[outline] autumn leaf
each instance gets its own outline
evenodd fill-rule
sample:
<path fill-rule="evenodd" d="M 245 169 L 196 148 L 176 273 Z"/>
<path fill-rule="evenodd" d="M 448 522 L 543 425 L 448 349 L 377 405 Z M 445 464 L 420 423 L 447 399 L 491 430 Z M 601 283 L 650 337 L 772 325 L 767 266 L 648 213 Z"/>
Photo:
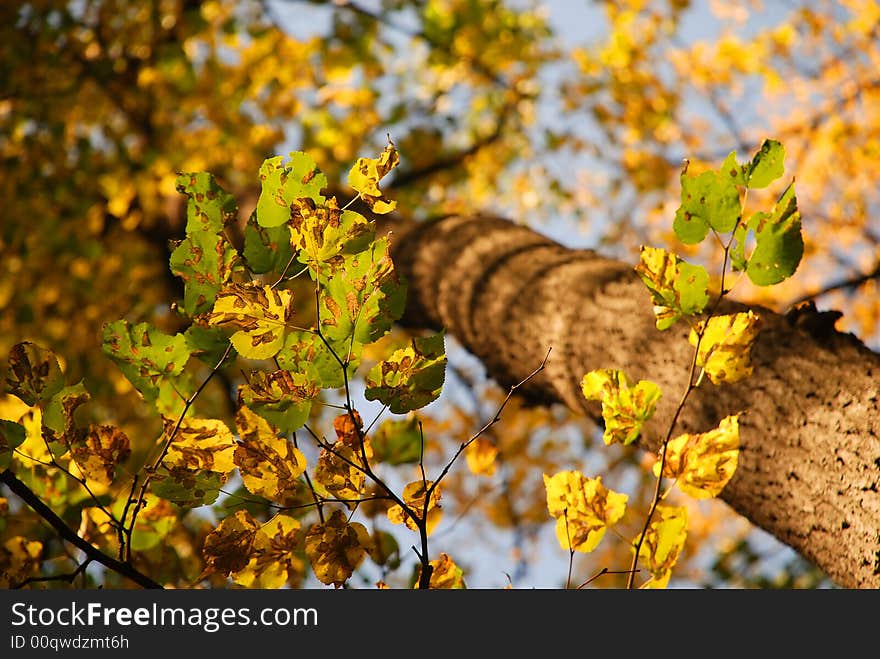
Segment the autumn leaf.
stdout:
<path fill-rule="evenodd" d="M 777 201 L 770 213 L 758 212 L 751 216 L 747 224 L 748 231 L 754 235 L 756 246 L 746 261 L 745 270 L 751 282 L 759 286 L 769 286 L 777 284 L 793 275 L 801 261 L 804 251 L 804 242 L 801 230 L 801 218 L 792 181 Z"/>
<path fill-rule="evenodd" d="M 45 401 L 42 416 L 42 431 L 47 440 L 51 442 L 60 442 L 66 439 L 73 439 L 76 434 L 76 423 L 74 419 L 74 412 L 92 398 L 81 381 L 75 385 L 67 386 L 58 391 L 49 401 Z"/>
<path fill-rule="evenodd" d="M 11 348 L 8 358 L 8 374 L 5 380 L 9 392 L 17 396 L 29 406 L 51 398 L 64 387 L 64 376 L 54 352 L 31 342 L 19 342 Z"/>
<path fill-rule="evenodd" d="M 284 432 L 293 432 L 302 427 L 308 418 L 313 399 L 318 395 L 319 388 L 303 374 L 282 370 L 272 372 L 256 371 L 251 373 L 248 383 L 239 387 L 239 400 L 253 411 L 277 427 Z"/>
<path fill-rule="evenodd" d="M 707 321 L 700 321 L 690 333 L 689 342 L 696 347 L 699 341 L 697 365 L 703 368 L 711 381 L 716 384 L 737 382 L 750 376 L 754 370 L 751 361 L 751 350 L 761 326 L 761 320 L 753 311 L 710 317 Z M 698 338 L 701 331 L 703 338 Z"/>
<path fill-rule="evenodd" d="M 286 514 L 277 514 L 260 526 L 255 535 L 252 545 L 252 553 L 245 567 L 234 571 L 230 575 L 236 583 L 249 588 L 276 589 L 298 580 L 303 576 L 304 565 L 299 555 L 302 551 L 301 526 L 298 520 Z"/>
<path fill-rule="evenodd" d="M 236 423 L 239 433 L 239 442 L 234 452 L 233 461 L 238 466 L 244 485 L 251 493 L 282 504 L 287 497 L 294 496 L 299 488 L 298 478 L 305 470 L 307 465 L 305 456 L 292 442 L 278 435 L 277 430 L 267 420 L 251 411 L 247 406 L 241 406 L 236 415 Z"/>
<path fill-rule="evenodd" d="M 442 509 L 439 503 L 441 492 L 439 487 L 434 487 L 432 491 L 433 481 L 426 481 L 418 480 L 405 485 L 402 498 L 412 514 L 419 520 L 426 519 L 426 531 L 429 536 L 442 518 Z M 418 531 L 419 527 L 410 514 L 406 513 L 398 503 L 388 508 L 387 517 L 393 524 L 403 524 L 411 530 Z M 427 500 L 427 517 L 425 519 L 426 505 Z"/>
<path fill-rule="evenodd" d="M 703 311 L 708 302 L 708 273 L 703 267 L 689 264 L 672 253 L 660 248 L 643 246 L 640 251 L 640 263 L 634 268 L 651 293 L 654 305 L 653 309 L 656 319 L 656 327 L 660 330 L 668 329 L 683 316 L 696 314 Z"/>
<path fill-rule="evenodd" d="M 251 560 L 257 534 L 260 529 L 260 524 L 246 510 L 240 510 L 235 513 L 223 519 L 214 531 L 209 534 L 205 539 L 202 552 L 206 566 L 201 578 L 210 573 L 219 573 L 227 576 L 231 573 L 240 571 L 246 567 Z"/>
<path fill-rule="evenodd" d="M 373 242 L 366 250 L 357 254 L 342 256 L 338 267 L 321 291 L 319 329 L 330 342 L 344 342 L 349 345 L 354 342 L 352 349 L 356 355 L 363 345 L 371 343 L 389 331 L 395 321 L 402 316 L 405 300 L 405 286 L 400 281 L 390 256 L 388 239 L 383 238 Z"/>
<path fill-rule="evenodd" d="M 176 413 L 186 397 L 177 390 L 180 382 L 178 378 L 182 373 L 192 353 L 183 334 L 168 335 L 145 322 L 133 325 L 124 319 L 110 323 L 106 323 L 103 328 L 103 350 L 117 365 L 122 372 L 148 403 L 155 401 L 160 412 Z"/>
<path fill-rule="evenodd" d="M 703 499 L 717 496 L 731 479 L 738 464 L 739 442 L 738 414 L 724 418 L 715 429 L 704 433 L 694 434 L 684 434 L 667 442 L 662 476 L 675 479 L 678 487 L 685 493 L 697 499 Z M 660 475 L 660 463 L 659 458 L 652 469 L 656 477 Z"/>
<path fill-rule="evenodd" d="M 397 202 L 384 199 L 378 182 L 399 164 L 399 157 L 394 144 L 389 138 L 389 142 L 377 160 L 363 157 L 358 159 L 349 172 L 348 179 L 349 185 L 358 192 L 360 197 L 365 201 L 373 212 L 377 214 L 386 214 L 394 210 Z"/>
<path fill-rule="evenodd" d="M 87 430 L 74 437 L 67 436 L 71 456 L 85 477 L 105 485 L 109 485 L 113 482 L 116 467 L 129 458 L 131 451 L 128 437 L 121 429 L 109 425 L 91 425 Z"/>
<path fill-rule="evenodd" d="M 688 519 L 687 508 L 658 505 L 646 534 L 639 550 L 639 559 L 651 574 L 651 579 L 644 583 L 640 588 L 667 588 L 672 569 L 680 556 L 686 540 Z"/>
<path fill-rule="evenodd" d="M 465 454 L 466 462 L 471 472 L 476 475 L 493 476 L 497 467 L 496 459 L 499 453 L 498 449 L 495 443 L 489 439 L 484 437 L 479 437 L 469 444 L 465 450 Z"/>
<path fill-rule="evenodd" d="M 323 495 L 344 501 L 354 503 L 361 498 L 364 489 L 366 478 L 363 469 L 363 461 L 361 451 L 337 442 L 331 449 L 324 448 L 320 453 L 317 466 L 313 475 L 316 489 Z"/>
<path fill-rule="evenodd" d="M 306 198 L 293 201 L 289 226 L 291 244 L 299 253 L 298 259 L 301 263 L 309 265 L 313 278 L 318 279 L 318 274 L 330 275 L 339 267 L 337 256 L 344 254 L 356 254 L 367 248 L 374 238 L 374 231 L 367 219 L 360 214 L 350 210 L 343 210 L 338 207 L 335 198 L 331 198 L 325 205 L 316 205 L 312 199 Z"/>
<path fill-rule="evenodd" d="M 218 185 L 210 173 L 201 172 L 180 174 L 176 183 L 177 191 L 187 196 L 187 215 L 186 238 L 175 247 L 170 258 L 171 272 L 184 281 L 184 309 L 192 317 L 207 311 L 221 286 L 230 280 L 234 267 L 238 261 L 238 254 L 223 232 L 226 226 L 236 216 L 237 208 L 234 198 Z"/>
<path fill-rule="evenodd" d="M 561 547 L 566 550 L 572 549 L 576 551 L 588 553 L 594 550 L 604 536 L 606 529 L 621 519 L 625 513 L 628 496 L 608 489 L 601 483 L 601 477 L 587 478 L 577 471 L 563 471 L 551 476 L 543 475 L 547 501 L 547 507 L 550 513 L 556 520 L 556 535 Z"/>
<path fill-rule="evenodd" d="M 25 441 L 27 433 L 25 428 L 20 423 L 13 421 L 4 419 L 0 419 L 0 469 L 8 469 L 12 463 L 13 451 Z"/>
<path fill-rule="evenodd" d="M 445 553 L 441 552 L 440 557 L 429 562 L 432 569 L 429 585 L 429 589 L 467 589 L 463 576 L 463 570 L 455 564 L 453 560 Z M 421 576 L 421 563 L 415 579 L 415 587 L 418 587 Z"/>
<path fill-rule="evenodd" d="M 598 369 L 588 372 L 582 379 L 582 392 L 586 399 L 601 401 L 604 424 L 603 439 L 606 445 L 618 442 L 625 445 L 633 442 L 639 435 L 644 424 L 652 417 L 661 394 L 659 387 L 650 381 L 642 380 L 634 385 L 622 371 L 614 369 Z"/>
<path fill-rule="evenodd" d="M 0 588 L 7 589 L 14 588 L 30 577 L 37 575 L 44 546 L 38 541 L 31 541 L 21 535 L 16 535 L 7 539 L 0 548 Z"/>
<path fill-rule="evenodd" d="M 151 482 L 152 493 L 183 506 L 201 505 L 214 502 L 219 494 L 219 490 L 235 467 L 234 454 L 236 446 L 232 433 L 221 420 L 187 418 L 182 421 L 161 465 L 154 473 Z M 172 437 L 174 423 L 166 419 L 165 437 Z"/>
<path fill-rule="evenodd" d="M 285 225 L 290 219 L 290 209 L 295 200 L 307 197 L 320 205 L 325 199 L 321 192 L 327 185 L 327 178 L 318 168 L 312 157 L 302 151 L 291 151 L 289 155 L 289 162 L 285 165 L 283 156 L 277 156 L 266 159 L 258 170 L 262 188 L 256 207 L 256 216 L 259 226 L 269 228 Z"/>
<path fill-rule="evenodd" d="M 742 209 L 739 191 L 734 178 L 724 171 L 705 171 L 697 175 L 688 174 L 687 167 L 680 175 L 681 191 L 681 203 L 675 214 L 673 229 L 680 240 L 687 244 L 699 243 L 705 238 L 710 229 L 722 233 L 732 231 L 740 219 Z"/>
<path fill-rule="evenodd" d="M 231 328 L 235 330 L 230 339 L 237 352 L 243 357 L 257 360 L 271 358 L 279 352 L 283 345 L 287 328 L 292 319 L 291 292 L 287 290 L 276 290 L 267 285 L 255 283 L 242 284 L 232 283 L 222 288 L 217 295 L 212 310 L 205 319 L 210 326 Z"/>
<path fill-rule="evenodd" d="M 344 513 L 337 509 L 326 521 L 313 524 L 305 536 L 305 551 L 316 577 L 322 583 L 339 588 L 350 578 L 356 568 L 362 563 L 371 545 L 371 539 L 365 527 L 357 522 L 349 523 Z"/>
<path fill-rule="evenodd" d="M 446 359 L 443 332 L 430 336 L 413 338 L 409 347 L 397 350 L 386 360 L 381 361 L 372 368 L 366 378 L 366 387 L 365 397 L 369 400 L 377 400 L 388 406 L 391 412 L 401 414 L 421 408 L 439 397 L 445 377 Z"/>

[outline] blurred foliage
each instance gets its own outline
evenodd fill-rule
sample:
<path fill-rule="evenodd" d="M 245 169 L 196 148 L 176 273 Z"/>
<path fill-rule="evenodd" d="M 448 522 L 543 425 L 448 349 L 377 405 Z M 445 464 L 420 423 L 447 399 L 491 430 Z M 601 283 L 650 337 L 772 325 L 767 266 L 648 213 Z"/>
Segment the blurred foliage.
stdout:
<path fill-rule="evenodd" d="M 419 219 L 454 212 L 494 211 L 547 231 L 577 231 L 605 252 L 637 262 L 639 244 L 674 245 L 678 254 L 703 257 L 711 273 L 713 253 L 682 245 L 671 230 L 683 157 L 712 166 L 733 149 L 749 154 L 770 134 L 784 141 L 797 182 L 807 244 L 798 276 L 766 290 L 738 282 L 733 295 L 782 310 L 803 297 L 845 311 L 839 325 L 877 347 L 880 337 L 880 229 L 877 222 L 880 169 L 880 4 L 866 0 L 740 3 L 636 0 L 574 3 L 432 0 L 339 2 L 195 0 L 9 0 L 0 4 L 0 192 L 4 200 L 0 242 L 0 355 L 22 340 L 49 346 L 62 360 L 68 384 L 84 380 L 92 399 L 76 411 L 81 423 L 114 423 L 131 438 L 131 465 L 141 464 L 145 447 L 163 431 L 150 409 L 101 349 L 101 325 L 120 318 L 172 332 L 184 329 L 168 305 L 182 295 L 181 282 L 167 269 L 171 251 L 185 233 L 185 200 L 174 188 L 178 172 L 211 171 L 239 203 L 239 219 L 225 229 L 232 244 L 243 245 L 245 223 L 259 195 L 258 169 L 265 158 L 294 149 L 310 153 L 333 186 L 340 186 L 358 157 L 379 152 L 392 136 L 401 161 L 385 188 L 403 212 Z M 494 470 L 471 455 L 473 474 L 456 470 L 444 488 L 446 520 L 460 520 L 436 531 L 436 543 L 468 543 L 468 535 L 500 537 L 489 564 L 510 564 L 513 585 L 525 583 L 549 546 L 541 471 L 585 467 L 632 492 L 630 506 L 647 505 L 652 479 L 627 449 L 599 448 L 595 429 L 559 410 L 531 409 L 514 404 L 487 436 L 482 452 L 497 450 Z M 722 554 L 707 575 L 701 550 L 750 531 L 723 506 L 700 505 L 691 511 L 691 536 L 703 538 L 681 562 L 693 568 L 691 583 L 821 585 L 795 556 L 776 578 L 752 571 L 760 552 L 743 539 Z M 449 369 L 467 392 L 445 395 L 425 421 L 426 453 L 439 461 L 492 415 L 500 395 L 464 354 Z M 138 551 L 139 567 L 182 585 L 203 571 L 200 549 L 214 525 L 199 516 L 185 516 L 167 530 L 166 540 Z M 2 538 L 26 537 L 43 543 L 44 573 L 63 572 L 70 565 L 58 540 L 13 503 L 0 506 Z M 215 377 L 194 405 L 200 416 L 233 422 L 235 376 Z M 72 528 L 88 527 L 80 485 L 58 473 L 49 497 Z M 585 577 L 622 560 L 609 549 L 575 565 Z M 3 550 L 30 566 L 34 545 Z M 4 419 L 21 411 L 15 398 L 0 399 Z M 487 586 L 507 584 L 501 573 L 489 572 Z M 403 347 L 409 339 L 397 332 L 386 340 Z M 596 588 L 618 586 L 610 576 L 593 583 Z M 562 558 L 556 585 L 563 583 L 567 566 Z M 248 514 L 266 514 L 251 502 Z"/>

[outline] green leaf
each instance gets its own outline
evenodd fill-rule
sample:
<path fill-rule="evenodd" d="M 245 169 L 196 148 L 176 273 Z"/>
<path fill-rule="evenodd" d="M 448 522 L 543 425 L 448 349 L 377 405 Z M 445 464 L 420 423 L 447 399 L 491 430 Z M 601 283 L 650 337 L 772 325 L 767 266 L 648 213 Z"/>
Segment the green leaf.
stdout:
<path fill-rule="evenodd" d="M 410 346 L 394 352 L 389 359 L 378 363 L 370 371 L 366 379 L 365 397 L 369 400 L 378 400 L 389 407 L 391 412 L 400 414 L 421 408 L 435 400 L 440 394 L 445 377 L 446 360 L 443 332 L 430 336 L 413 338 Z"/>
<path fill-rule="evenodd" d="M 293 432 L 301 428 L 308 419 L 313 399 L 318 395 L 319 387 L 305 375 L 284 370 L 279 370 L 272 373 L 256 371 L 251 374 L 248 384 L 239 387 L 239 399 L 251 410 L 284 432 Z"/>
<path fill-rule="evenodd" d="M 183 334 L 167 335 L 145 322 L 132 326 L 126 319 L 104 324 L 102 349 L 117 365 L 126 377 L 148 402 L 156 401 L 162 393 L 173 398 L 176 385 L 192 352 Z"/>
<path fill-rule="evenodd" d="M 226 332 L 220 327 L 206 327 L 201 325 L 193 324 L 188 327 L 184 334 L 187 345 L 193 355 L 212 367 L 216 365 L 225 352 L 229 342 L 229 338 Z M 235 358 L 235 353 L 234 349 L 227 358 L 227 362 Z"/>
<path fill-rule="evenodd" d="M 652 417 L 661 394 L 660 388 L 653 382 L 641 380 L 635 385 L 623 371 L 613 369 L 599 369 L 588 372 L 582 379 L 582 393 L 587 400 L 597 400 L 602 402 L 602 414 L 605 425 L 603 439 L 607 445 L 617 442 L 627 445 L 637 439 L 644 424 Z"/>
<path fill-rule="evenodd" d="M 403 313 L 405 301 L 405 285 L 400 282 L 390 257 L 387 238 L 383 238 L 376 241 L 361 253 L 343 256 L 338 270 L 332 275 L 321 293 L 320 330 L 330 342 L 347 342 L 353 337 L 356 342 L 366 345 L 383 336 Z"/>
<path fill-rule="evenodd" d="M 260 226 L 269 228 L 284 225 L 291 219 L 291 206 L 295 200 L 302 198 L 310 198 L 317 204 L 322 204 L 325 199 L 321 192 L 327 185 L 326 176 L 320 172 L 311 156 L 303 152 L 294 151 L 289 154 L 290 160 L 285 166 L 282 156 L 275 156 L 264 161 L 259 171 L 262 188 L 256 208 L 257 221 Z"/>
<path fill-rule="evenodd" d="M 177 467 L 171 469 L 161 465 L 154 474 L 150 482 L 150 493 L 183 507 L 195 507 L 210 504 L 217 500 L 221 489 L 226 481 L 224 474 L 209 471 L 199 472 Z"/>
<path fill-rule="evenodd" d="M 287 334 L 284 345 L 276 357 L 280 369 L 303 374 L 312 382 L 322 388 L 335 388 L 344 386 L 343 369 L 333 352 L 346 364 L 350 377 L 358 367 L 362 344 L 356 342 L 352 345 L 348 342 L 330 342 L 329 348 L 315 331 L 294 331 Z"/>
<path fill-rule="evenodd" d="M 700 313 L 708 303 L 708 274 L 702 266 L 689 264 L 674 254 L 661 248 L 642 246 L 640 253 L 640 263 L 634 268 L 652 294 L 657 329 L 662 330 L 668 329 L 683 316 Z"/>
<path fill-rule="evenodd" d="M 370 443 L 376 461 L 393 465 L 413 463 L 417 463 L 422 454 L 421 445 L 422 439 L 417 419 L 411 415 L 409 418 L 401 420 L 395 419 L 387 419 L 382 422 L 370 439 Z"/>
<path fill-rule="evenodd" d="M 735 186 L 747 186 L 746 173 L 746 166 L 738 164 L 736 156 L 736 152 L 732 151 L 724 161 L 719 171 L 722 176 L 728 176 Z"/>
<path fill-rule="evenodd" d="M 252 213 L 244 231 L 244 241 L 243 256 L 248 267 L 254 274 L 263 274 L 271 272 L 281 273 L 290 261 L 294 253 L 291 243 L 290 231 L 287 226 L 282 225 L 275 227 L 261 227 L 256 220 L 256 214 Z"/>
<path fill-rule="evenodd" d="M 785 151 L 783 146 L 779 141 L 767 139 L 763 142 L 761 147 L 747 166 L 746 176 L 749 188 L 765 188 L 784 174 L 784 161 Z"/>
<path fill-rule="evenodd" d="M 10 420 L 0 419 L 0 469 L 6 469 L 11 466 L 14 449 L 21 445 L 26 440 L 26 429 L 20 424 Z"/>
<path fill-rule="evenodd" d="M 745 255 L 746 243 L 748 232 L 748 223 L 739 223 L 733 233 L 731 245 L 729 253 L 732 268 L 735 272 L 745 270 L 747 265 L 747 259 Z"/>
<path fill-rule="evenodd" d="M 184 280 L 184 310 L 192 317 L 208 310 L 221 285 L 229 280 L 238 259 L 237 253 L 223 233 L 224 228 L 235 215 L 237 210 L 233 197 L 218 186 L 209 173 L 182 174 L 178 179 L 178 190 L 187 195 L 188 199 L 186 238 L 175 247 L 170 258 L 171 272 Z"/>
<path fill-rule="evenodd" d="M 794 190 L 793 181 L 786 189 L 769 214 L 761 212 L 755 213 L 748 222 L 748 229 L 753 232 L 757 244 L 746 265 L 746 272 L 752 282 L 759 286 L 767 286 L 776 284 L 791 276 L 796 270 L 803 256 L 804 244 L 801 232 L 801 222 Z"/>
<path fill-rule="evenodd" d="M 64 377 L 57 359 L 53 351 L 28 341 L 15 344 L 10 351 L 8 361 L 8 374 L 5 381 L 9 391 L 30 406 L 49 399 L 64 387 Z"/>
<path fill-rule="evenodd" d="M 738 190 L 733 177 L 723 172 L 707 171 L 695 176 L 688 175 L 685 171 L 681 176 L 681 203 L 676 212 L 673 228 L 678 238 L 688 245 L 698 243 L 706 237 L 710 228 L 722 233 L 730 231 L 734 228 L 741 215 L 741 204 Z"/>

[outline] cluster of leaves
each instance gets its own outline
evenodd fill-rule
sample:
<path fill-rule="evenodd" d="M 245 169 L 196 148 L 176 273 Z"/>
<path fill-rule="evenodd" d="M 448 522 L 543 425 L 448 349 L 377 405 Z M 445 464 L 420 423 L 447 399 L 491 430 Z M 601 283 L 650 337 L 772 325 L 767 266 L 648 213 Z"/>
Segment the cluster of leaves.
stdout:
<path fill-rule="evenodd" d="M 738 412 L 722 419 L 716 428 L 700 433 L 674 435 L 677 419 L 691 392 L 707 379 L 714 385 L 738 382 L 752 375 L 751 350 L 760 329 L 760 317 L 751 311 L 717 315 L 717 305 L 732 289 L 726 286 L 726 269 L 722 272 L 720 289 L 713 301 L 709 289 L 709 274 L 703 266 L 691 264 L 666 249 L 644 246 L 636 270 L 651 294 L 657 330 L 665 331 L 683 319 L 690 323 L 689 343 L 695 348 L 687 385 L 656 456 L 652 472 L 658 480 L 649 514 L 641 532 L 632 540 L 633 559 L 627 584 L 632 587 L 639 563 L 645 566 L 651 577 L 641 583 L 644 588 L 665 588 L 684 547 L 687 534 L 688 507 L 664 504 L 663 479 L 669 479 L 683 493 L 697 499 L 716 497 L 731 479 L 737 466 L 739 445 Z M 793 180 L 785 189 L 770 212 L 757 211 L 745 217 L 748 190 L 766 187 L 784 174 L 784 147 L 777 141 L 767 139 L 750 161 L 740 164 L 732 151 L 719 169 L 691 174 L 687 162 L 681 174 L 681 203 L 675 215 L 674 232 L 684 244 L 699 243 L 711 234 L 724 249 L 724 263 L 759 286 L 770 286 L 792 276 L 800 263 L 804 246 Z M 592 553 L 604 536 L 606 529 L 620 522 L 626 513 L 627 495 L 606 488 L 601 477 L 590 478 L 577 471 L 562 471 L 544 478 L 549 512 L 556 520 L 556 535 L 563 550 Z M 605 444 L 631 444 L 639 438 L 646 423 L 653 417 L 662 393 L 658 385 L 648 380 L 634 381 L 618 369 L 598 369 L 584 375 L 581 389 L 586 399 L 601 402 Z"/>
<path fill-rule="evenodd" d="M 146 322 L 113 321 L 104 325 L 103 348 L 146 402 L 152 403 L 164 426 L 150 453 L 132 469 L 128 437 L 115 426 L 78 427 L 74 414 L 90 398 L 82 381 L 68 386 L 54 353 L 30 343 L 17 344 L 11 353 L 8 389 L 21 408 L 0 427 L 0 468 L 31 474 L 29 485 L 40 498 L 51 499 L 54 475 L 75 480 L 85 490 L 81 527 L 87 540 L 124 561 L 168 538 L 178 517 L 215 502 L 233 478 L 241 480 L 227 513 L 203 539 L 203 568 L 194 581 L 227 577 L 240 586 L 270 588 L 302 582 L 308 565 L 320 583 L 342 587 L 368 555 L 381 568 L 399 564 L 399 548 L 392 534 L 351 519 L 362 505 L 422 535 L 416 583 L 421 587 L 464 587 L 462 572 L 446 554 L 429 561 L 427 539 L 442 517 L 440 479 L 426 479 L 421 435 L 408 422 L 387 418 L 369 437 L 361 416 L 353 405 L 349 381 L 361 367 L 364 348 L 384 337 L 402 313 L 406 290 L 390 259 L 388 237 L 377 237 L 372 222 L 323 194 L 327 179 L 307 154 L 293 151 L 286 163 L 282 157 L 268 158 L 260 169 L 261 195 L 246 228 L 243 251 L 235 250 L 224 232 L 237 210 L 234 199 L 208 173 L 185 173 L 178 177 L 178 190 L 188 198 L 186 237 L 174 248 L 169 265 L 185 286 L 177 308 L 188 328 L 171 336 Z M 371 366 L 365 374 L 365 398 L 404 416 L 436 400 L 445 379 L 446 358 L 443 333 L 413 338 Z M 239 357 L 253 366 L 238 389 L 234 430 L 221 419 L 195 417 L 192 405 L 209 379 Z M 390 142 L 378 159 L 358 158 L 347 178 L 356 195 L 378 215 L 395 208 L 379 189 L 379 181 L 399 163 L 396 147 Z M 32 576 L 41 546 L 18 536 L 9 540 L 2 582 L 8 586 Z M 334 420 L 335 439 L 328 440 L 309 426 L 313 405 L 326 405 L 328 392 L 342 393 L 341 413 Z M 380 464 L 420 464 L 422 477 L 395 493 L 375 471 Z M 308 274 L 314 314 L 297 317 L 291 284 Z M 206 379 L 196 387 L 192 367 L 200 361 L 212 366 Z M 316 464 L 309 464 L 297 433 L 305 434 L 317 454 Z M 269 273 L 281 273 L 269 284 Z"/>

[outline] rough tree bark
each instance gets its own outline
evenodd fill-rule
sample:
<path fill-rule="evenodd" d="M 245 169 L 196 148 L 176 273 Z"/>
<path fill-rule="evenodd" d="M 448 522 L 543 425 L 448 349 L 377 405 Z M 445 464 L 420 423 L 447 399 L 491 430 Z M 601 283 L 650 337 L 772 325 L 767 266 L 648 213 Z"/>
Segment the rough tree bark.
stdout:
<path fill-rule="evenodd" d="M 410 284 L 404 325 L 447 330 L 484 363 L 489 374 L 504 387 L 524 379 L 553 348 L 545 370 L 522 392 L 538 403 L 561 402 L 573 410 L 599 418 L 599 408 L 582 397 L 579 384 L 584 373 L 593 368 L 619 368 L 635 379 L 649 379 L 660 385 L 664 393 L 652 424 L 642 433 L 641 448 L 654 451 L 685 386 L 692 350 L 687 340 L 688 327 L 682 322 L 662 333 L 655 328 L 650 295 L 630 264 L 605 258 L 593 251 L 568 249 L 527 228 L 499 217 L 451 217 L 419 225 L 390 220 L 394 261 Z M 707 381 L 691 396 L 675 433 L 707 431 L 726 415 L 740 412 L 741 452 L 736 474 L 720 496 L 734 510 L 814 562 L 837 583 L 846 588 L 880 588 L 880 355 L 833 327 L 837 314 L 809 311 L 778 314 L 764 308 L 752 307 L 762 318 L 762 328 L 753 352 L 754 375 L 739 384 L 716 386 Z M 742 308 L 731 302 L 722 312 Z"/>

